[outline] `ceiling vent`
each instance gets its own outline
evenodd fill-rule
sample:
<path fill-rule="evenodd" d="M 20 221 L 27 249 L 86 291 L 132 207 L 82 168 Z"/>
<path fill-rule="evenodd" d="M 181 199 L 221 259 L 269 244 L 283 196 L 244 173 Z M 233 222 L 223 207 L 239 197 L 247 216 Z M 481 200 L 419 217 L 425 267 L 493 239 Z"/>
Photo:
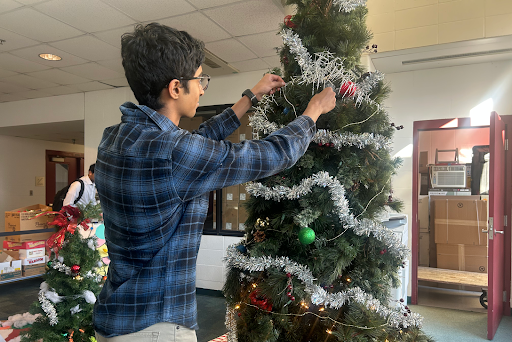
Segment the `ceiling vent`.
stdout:
<path fill-rule="evenodd" d="M 239 71 L 228 63 L 215 55 L 208 50 L 204 49 L 205 55 L 205 60 L 202 66 L 203 68 L 203 73 L 213 76 L 230 75 L 228 74 L 238 73 Z"/>
<path fill-rule="evenodd" d="M 450 60 L 455 59 L 465 58 L 478 57 L 494 55 L 500 54 L 511 53 L 512 51 L 512 47 L 507 49 L 503 49 L 484 51 L 470 53 L 456 54 L 441 56 L 429 58 L 402 61 L 402 65 L 409 65 L 414 64 L 434 62 Z"/>

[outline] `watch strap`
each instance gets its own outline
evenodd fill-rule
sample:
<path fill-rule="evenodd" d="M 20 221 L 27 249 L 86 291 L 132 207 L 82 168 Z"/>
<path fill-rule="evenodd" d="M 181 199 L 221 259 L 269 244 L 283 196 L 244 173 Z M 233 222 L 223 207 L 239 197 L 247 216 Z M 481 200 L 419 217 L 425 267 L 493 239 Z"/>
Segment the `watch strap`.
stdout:
<path fill-rule="evenodd" d="M 246 89 L 242 94 L 242 98 L 243 96 L 247 96 L 250 100 L 253 106 L 257 106 L 259 102 L 257 98 L 252 92 L 250 89 Z"/>

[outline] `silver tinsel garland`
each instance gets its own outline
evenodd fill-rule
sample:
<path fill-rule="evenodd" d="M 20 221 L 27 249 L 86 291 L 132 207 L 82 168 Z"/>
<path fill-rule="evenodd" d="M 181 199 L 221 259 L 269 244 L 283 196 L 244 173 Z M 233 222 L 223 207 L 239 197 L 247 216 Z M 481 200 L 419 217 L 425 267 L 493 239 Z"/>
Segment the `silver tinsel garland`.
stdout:
<path fill-rule="evenodd" d="M 228 330 L 227 337 L 229 342 L 238 342 L 237 335 L 236 319 L 235 314 L 235 309 L 229 306 L 226 307 L 225 325 Z"/>
<path fill-rule="evenodd" d="M 294 185 L 293 187 L 277 186 L 270 188 L 258 182 L 249 182 L 246 186 L 246 191 L 250 194 L 256 197 L 262 197 L 268 200 L 280 201 L 284 199 L 289 200 L 295 200 L 312 192 L 312 186 L 328 187 L 334 206 L 333 213 L 337 215 L 340 221 L 345 227 L 353 230 L 355 234 L 360 236 L 372 234 L 374 237 L 388 246 L 388 251 L 403 260 L 409 252 L 396 235 L 386 227 L 379 223 L 368 219 L 359 220 L 351 214 L 348 202 L 344 194 L 344 189 L 340 182 L 334 177 L 331 177 L 328 172 L 321 171 L 304 180 L 298 185 Z"/>
<path fill-rule="evenodd" d="M 51 301 L 46 298 L 44 290 L 40 290 L 39 294 L 38 295 L 38 299 L 41 304 L 41 306 L 46 315 L 49 319 L 49 322 L 51 326 L 58 324 L 57 312 Z"/>
<path fill-rule="evenodd" d="M 369 133 L 356 134 L 351 132 L 339 133 L 335 133 L 329 130 L 319 129 L 311 141 L 322 144 L 333 143 L 335 148 L 341 150 L 345 146 L 355 146 L 362 149 L 367 146 L 372 146 L 376 149 L 384 149 L 389 150 L 391 147 L 391 140 L 379 134 Z M 249 124 L 254 129 L 262 132 L 265 134 L 270 134 L 285 126 L 281 126 L 269 121 L 266 117 L 263 107 L 259 107 L 252 116 L 249 117 Z"/>
<path fill-rule="evenodd" d="M 355 287 L 348 290 L 334 293 L 329 293 L 321 287 L 313 283 L 315 279 L 312 273 L 307 266 L 301 265 L 291 260 L 287 257 L 279 257 L 273 258 L 268 256 L 258 257 L 250 257 L 241 253 L 236 249 L 236 245 L 230 245 L 227 250 L 227 255 L 225 259 L 227 267 L 252 272 L 261 272 L 271 268 L 278 268 L 284 273 L 290 273 L 301 281 L 305 287 L 305 292 L 311 296 L 311 302 L 316 305 L 324 305 L 331 308 L 338 309 L 344 305 L 353 301 L 377 313 L 382 317 L 387 319 L 387 324 L 395 328 L 406 328 L 412 326 L 421 327 L 422 323 L 422 318 L 420 315 L 413 313 L 405 315 L 403 311 L 399 309 L 391 309 L 381 303 L 370 294 L 366 294 L 361 288 Z M 236 325 L 234 312 L 234 308 L 228 307 L 228 311 L 226 317 L 226 325 L 231 332 L 236 331 Z"/>
<path fill-rule="evenodd" d="M 71 268 L 60 261 L 56 259 L 55 259 L 51 261 L 51 267 L 56 270 L 70 276 L 73 275 L 71 271 Z M 102 275 L 89 271 L 83 276 L 86 278 L 94 279 L 98 283 L 102 281 Z"/>
<path fill-rule="evenodd" d="M 352 11 L 358 7 L 361 6 L 366 6 L 366 4 L 367 0 L 334 0 L 332 5 L 339 7 L 339 10 L 342 11 L 347 12 L 347 13 Z"/>

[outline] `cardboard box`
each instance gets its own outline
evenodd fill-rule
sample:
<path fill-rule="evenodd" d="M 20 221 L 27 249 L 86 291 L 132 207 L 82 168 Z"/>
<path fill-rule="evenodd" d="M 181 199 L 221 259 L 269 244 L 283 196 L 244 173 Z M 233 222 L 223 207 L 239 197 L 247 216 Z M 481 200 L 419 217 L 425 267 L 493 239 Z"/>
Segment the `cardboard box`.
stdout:
<path fill-rule="evenodd" d="M 240 184 L 239 187 L 239 201 L 242 202 L 246 202 L 249 198 L 250 195 L 246 192 L 246 189 L 244 184 Z"/>
<path fill-rule="evenodd" d="M 222 221 L 222 228 L 225 230 L 238 230 L 238 222 L 239 224 L 238 217 L 238 206 L 233 206 L 226 203 L 223 203 L 222 212 L 223 212 Z"/>
<path fill-rule="evenodd" d="M 429 230 L 429 198 L 425 196 L 421 196 L 418 200 L 418 219 L 419 223 L 418 225 L 421 233 L 422 232 L 428 232 Z"/>
<path fill-rule="evenodd" d="M 50 238 L 53 233 L 51 232 L 46 232 L 48 233 L 43 233 L 27 234 L 21 235 L 9 236 L 5 237 L 6 240 L 11 242 L 15 242 L 19 243 L 32 241 L 37 240 L 45 240 L 45 241 Z"/>
<path fill-rule="evenodd" d="M 488 246 L 478 246 L 458 244 L 454 245 L 450 244 L 437 244 L 437 267 L 439 268 L 456 270 L 483 273 L 487 273 L 488 253 Z"/>
<path fill-rule="evenodd" d="M 461 244 L 468 245 L 487 246 L 488 240 L 487 234 L 481 231 L 487 229 L 487 220 L 488 218 L 486 201 L 478 200 L 468 200 L 461 198 L 459 199 L 453 199 L 435 200 L 435 217 L 434 221 L 435 239 L 435 244 Z"/>
<path fill-rule="evenodd" d="M 225 188 L 222 189 L 223 202 L 229 202 L 230 204 L 231 205 L 238 204 L 239 200 L 239 186 L 237 185 L 235 186 L 229 186 Z"/>
<path fill-rule="evenodd" d="M 5 232 L 11 232 L 44 229 L 49 228 L 48 223 L 54 219 L 53 215 L 44 215 L 37 218 L 32 218 L 35 216 L 46 211 L 51 211 L 51 207 L 40 204 L 30 206 L 16 209 L 5 212 Z M 31 239 L 35 241 L 39 239 Z M 30 241 L 29 239 L 24 241 Z"/>
<path fill-rule="evenodd" d="M 3 244 L 3 248 L 6 249 L 15 249 L 13 250 L 20 249 L 28 249 L 45 248 L 45 246 L 46 240 L 38 240 L 34 241 L 18 242 L 8 241 L 4 241 Z"/>
<path fill-rule="evenodd" d="M 28 276 L 39 275 L 44 274 L 46 271 L 46 263 L 41 263 L 43 264 L 27 265 L 22 265 L 22 274 L 24 277 Z"/>
<path fill-rule="evenodd" d="M 427 232 L 421 232 L 420 230 L 419 237 L 419 266 L 424 266 L 429 267 L 429 233 Z"/>
<path fill-rule="evenodd" d="M 44 248 L 36 248 L 34 249 L 19 249 L 20 259 L 33 258 L 40 257 L 44 257 L 46 254 L 46 249 Z"/>
<path fill-rule="evenodd" d="M 420 151 L 419 154 L 419 173 L 428 173 L 428 151 Z"/>
<path fill-rule="evenodd" d="M 0 281 L 21 277 L 22 272 L 21 271 L 22 263 L 21 265 L 21 260 L 16 260 L 9 254 L 4 251 L 0 251 Z"/>
<path fill-rule="evenodd" d="M 34 257 L 26 258 L 22 258 L 19 250 L 4 250 L 5 253 L 9 255 L 14 259 L 19 260 L 21 261 L 21 265 L 33 265 L 43 263 L 45 263 L 46 259 L 45 255 Z"/>
<path fill-rule="evenodd" d="M 180 120 L 179 127 L 183 129 L 187 130 L 191 132 L 198 129 L 200 125 L 203 121 L 203 117 L 200 116 L 196 116 L 191 118 L 182 117 Z"/>
<path fill-rule="evenodd" d="M 239 207 L 238 216 L 238 222 L 239 222 L 238 226 L 238 230 L 243 231 L 244 231 L 246 226 L 245 223 L 248 218 L 248 214 L 246 209 L 242 206 Z"/>

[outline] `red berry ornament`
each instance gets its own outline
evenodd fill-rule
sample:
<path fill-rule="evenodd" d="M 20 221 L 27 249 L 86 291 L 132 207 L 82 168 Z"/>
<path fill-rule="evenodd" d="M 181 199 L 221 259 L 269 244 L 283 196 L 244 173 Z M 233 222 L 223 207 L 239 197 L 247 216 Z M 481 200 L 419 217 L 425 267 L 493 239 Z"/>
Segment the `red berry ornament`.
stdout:
<path fill-rule="evenodd" d="M 74 264 L 71 268 L 71 272 L 74 274 L 75 274 L 79 273 L 81 268 L 80 266 L 75 264 L 75 266 Z"/>
<path fill-rule="evenodd" d="M 354 96 L 357 89 L 356 85 L 352 82 L 348 81 L 344 83 L 343 83 L 339 91 L 339 94 L 344 97 L 350 97 Z"/>
<path fill-rule="evenodd" d="M 292 15 L 287 15 L 286 17 L 285 15 L 284 21 L 285 25 L 289 28 L 295 28 L 296 26 L 296 24 L 292 22 Z"/>

